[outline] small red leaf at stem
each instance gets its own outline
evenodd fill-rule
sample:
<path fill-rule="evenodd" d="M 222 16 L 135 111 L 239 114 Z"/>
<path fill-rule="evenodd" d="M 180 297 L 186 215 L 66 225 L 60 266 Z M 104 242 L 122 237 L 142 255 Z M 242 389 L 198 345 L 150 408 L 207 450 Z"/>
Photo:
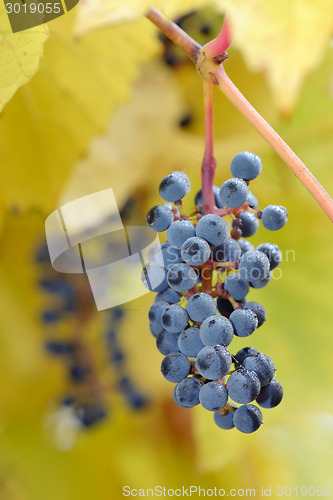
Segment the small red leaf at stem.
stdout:
<path fill-rule="evenodd" d="M 232 41 L 231 30 L 230 24 L 227 17 L 225 15 L 224 22 L 222 28 L 220 32 L 216 38 L 209 42 L 204 46 L 204 50 L 207 56 L 213 58 L 222 54 L 230 47 Z"/>

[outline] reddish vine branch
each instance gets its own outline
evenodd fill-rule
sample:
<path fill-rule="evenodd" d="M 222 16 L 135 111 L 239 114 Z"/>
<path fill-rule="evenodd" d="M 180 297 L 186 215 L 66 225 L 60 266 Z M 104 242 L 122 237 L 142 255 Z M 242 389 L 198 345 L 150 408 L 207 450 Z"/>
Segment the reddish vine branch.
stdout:
<path fill-rule="evenodd" d="M 202 165 L 202 187 L 203 201 L 205 208 L 205 213 L 213 213 L 215 209 L 215 203 L 213 191 L 214 175 L 215 174 L 216 162 L 214 155 L 213 119 L 213 84 L 207 80 L 203 80 L 204 92 L 204 104 L 205 126 L 205 150 Z"/>
<path fill-rule="evenodd" d="M 175 23 L 168 19 L 164 16 L 155 8 L 151 6 L 147 12 L 146 17 L 158 27 L 165 35 L 185 52 L 196 65 L 198 56 L 202 47 L 185 32 Z"/>
<path fill-rule="evenodd" d="M 211 54 L 211 49 L 207 55 L 203 48 L 195 41 L 190 37 L 177 25 L 163 16 L 157 9 L 150 7 L 146 15 L 148 19 L 154 23 L 163 33 L 186 53 L 196 65 L 199 72 L 203 78 L 216 85 L 249 122 L 270 145 L 292 171 L 333 222 L 333 201 L 317 180 L 293 151 L 274 130 L 251 105 L 228 77 L 222 65 L 214 63 L 213 58 L 221 54 Z M 217 42 L 216 47 L 220 46 Z"/>

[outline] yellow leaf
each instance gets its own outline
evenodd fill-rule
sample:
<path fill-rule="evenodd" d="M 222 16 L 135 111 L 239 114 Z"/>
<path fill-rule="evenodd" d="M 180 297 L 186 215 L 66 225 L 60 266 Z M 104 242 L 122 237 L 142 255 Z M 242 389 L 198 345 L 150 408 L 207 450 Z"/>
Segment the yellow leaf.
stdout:
<path fill-rule="evenodd" d="M 145 14 L 151 4 L 155 7 L 161 10 L 162 13 L 168 17 L 173 18 L 198 8 L 215 4 L 213 0 L 168 0 L 168 3 L 163 0 L 159 0 L 152 2 L 149 0 L 125 0 L 120 3 L 118 0 L 87 0 L 80 3 L 78 7 L 78 14 L 76 22 L 75 31 L 79 36 L 93 30 L 108 26 L 136 21 Z"/>
<path fill-rule="evenodd" d="M 43 53 L 43 46 L 48 36 L 48 28 L 44 25 L 22 32 L 14 33 L 12 32 L 4 6 L 0 6 L 0 66 L 1 70 L 0 77 L 0 112 L 20 87 L 24 85 L 31 79 L 38 69 L 39 61 Z"/>
<path fill-rule="evenodd" d="M 88 155 L 76 164 L 63 190 L 59 203 L 61 205 L 75 199 L 109 187 L 113 188 L 119 207 L 123 204 L 131 192 L 139 185 L 144 185 L 148 177 L 156 176 L 156 183 L 161 173 L 161 162 L 158 157 L 164 153 L 167 146 L 174 143 L 172 135 L 182 108 L 181 96 L 171 72 L 159 63 L 152 63 L 144 68 L 142 78 L 134 85 L 132 98 L 127 103 L 116 110 L 106 132 L 102 135 L 94 138 L 90 146 Z M 168 163 L 163 161 L 165 171 L 167 174 Z M 158 162 L 158 168 L 152 168 L 154 162 Z"/>
<path fill-rule="evenodd" d="M 132 26 L 125 26 L 102 32 L 92 34 L 79 41 L 73 39 L 71 32 L 73 15 L 69 13 L 52 23 L 52 33 L 45 49 L 45 55 L 41 62 L 39 71 L 29 84 L 20 89 L 5 109 L 0 121 L 0 139 L 2 180 L 0 190 L 0 203 L 6 207 L 15 205 L 21 208 L 36 206 L 48 211 L 52 211 L 60 190 L 73 164 L 84 152 L 92 136 L 102 131 L 112 110 L 118 103 L 126 100 L 130 93 L 130 84 L 137 76 L 140 63 L 156 54 L 155 29 L 147 22 L 140 31 L 140 35 L 132 31 Z"/>
<path fill-rule="evenodd" d="M 327 49 L 333 28 L 333 3 L 329 0 L 319 0 L 315 3 L 311 0 L 281 0 L 277 2 L 268 2 L 264 0 L 222 0 L 222 6 L 227 8 L 233 31 L 233 46 L 240 49 L 249 68 L 253 71 L 261 71 L 265 73 L 275 101 L 282 112 L 289 113 L 295 105 L 305 78 L 320 65 Z"/>

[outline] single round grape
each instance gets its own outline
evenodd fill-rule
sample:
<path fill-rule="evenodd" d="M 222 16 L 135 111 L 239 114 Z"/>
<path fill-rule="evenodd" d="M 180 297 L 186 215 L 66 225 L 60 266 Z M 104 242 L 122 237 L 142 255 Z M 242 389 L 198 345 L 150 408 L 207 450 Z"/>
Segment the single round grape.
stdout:
<path fill-rule="evenodd" d="M 249 189 L 245 181 L 241 179 L 237 178 L 229 179 L 223 183 L 220 189 L 220 201 L 222 205 L 231 208 L 236 208 L 241 206 L 245 203 L 249 193 Z"/>
<path fill-rule="evenodd" d="M 160 244 L 154 251 L 152 257 L 147 256 L 151 259 L 150 260 L 156 263 L 166 270 L 167 270 L 173 265 L 181 262 L 181 256 L 179 248 L 167 242 Z"/>
<path fill-rule="evenodd" d="M 246 201 L 248 203 L 249 203 L 250 208 L 255 209 L 253 210 L 258 210 L 259 204 L 258 200 L 250 190 Z"/>
<path fill-rule="evenodd" d="M 241 432 L 246 433 L 250 433 L 254 432 L 260 428 L 263 419 L 261 410 L 257 406 L 250 404 L 246 404 L 241 406 L 235 411 L 233 421 L 236 428 Z"/>
<path fill-rule="evenodd" d="M 229 229 L 228 224 L 220 216 L 213 214 L 207 214 L 202 217 L 198 222 L 196 228 L 196 235 L 204 239 L 209 243 L 216 246 L 222 244 L 227 237 Z"/>
<path fill-rule="evenodd" d="M 173 172 L 166 176 L 161 182 L 159 188 L 159 192 L 162 198 L 169 202 L 173 202 L 180 201 L 190 190 L 190 182 L 187 176 L 182 172 Z"/>
<path fill-rule="evenodd" d="M 199 399 L 201 404 L 206 410 L 211 411 L 221 410 L 226 404 L 228 400 L 228 395 L 227 391 L 225 387 L 221 381 L 212 381 L 205 384 L 201 389 L 199 395 Z"/>
<path fill-rule="evenodd" d="M 173 265 L 169 270 L 167 274 L 167 284 L 174 290 L 178 292 L 185 292 L 191 289 L 195 284 L 197 280 L 198 276 L 195 270 L 185 263 Z"/>
<path fill-rule="evenodd" d="M 281 401 L 283 397 L 283 389 L 280 383 L 276 380 L 272 380 L 269 384 L 263 387 L 262 388 L 259 395 L 256 400 L 259 405 L 264 408 L 272 408 L 277 406 Z"/>
<path fill-rule="evenodd" d="M 223 207 L 220 202 L 219 196 L 219 192 L 220 188 L 218 186 L 214 185 L 213 186 L 213 192 L 215 204 L 217 208 L 221 208 Z M 195 205 L 204 205 L 202 190 L 201 189 L 196 193 L 194 203 L 195 201 Z"/>
<path fill-rule="evenodd" d="M 243 239 L 239 239 L 238 242 L 239 245 L 241 249 L 242 254 L 243 254 L 248 251 L 252 251 L 254 250 L 254 246 L 247 240 Z"/>
<path fill-rule="evenodd" d="M 229 318 L 230 314 L 233 312 L 234 308 L 230 301 L 219 296 L 217 299 L 217 308 L 220 314 L 228 318 Z"/>
<path fill-rule="evenodd" d="M 269 260 L 265 254 L 259 251 L 255 250 L 256 251 L 249 251 L 242 255 L 239 265 L 239 272 L 240 276 L 249 282 L 256 282 L 260 281 L 264 279 L 268 276 L 270 268 Z"/>
<path fill-rule="evenodd" d="M 208 379 L 214 380 L 219 379 L 226 375 L 229 372 L 232 361 L 231 356 L 229 352 L 224 346 L 218 345 L 204 347 L 197 355 L 196 365 L 197 369 L 202 376 Z"/>
<path fill-rule="evenodd" d="M 162 326 L 161 328 L 160 326 L 153 323 L 149 323 L 149 326 L 150 330 L 154 337 L 158 337 L 157 336 L 160 332 L 160 331 L 164 330 Z"/>
<path fill-rule="evenodd" d="M 252 180 L 257 177 L 260 173 L 262 169 L 262 163 L 260 157 L 251 152 L 245 151 L 239 153 L 232 159 L 230 167 L 232 175 L 241 179 L 248 180 Z"/>
<path fill-rule="evenodd" d="M 186 240 L 191 237 L 195 237 L 195 228 L 193 224 L 188 220 L 179 219 L 173 222 L 170 226 L 167 231 L 167 238 L 170 243 L 180 248 Z"/>
<path fill-rule="evenodd" d="M 237 241 L 232 238 L 228 238 L 220 245 L 215 247 L 213 251 L 213 260 L 219 262 L 226 262 L 230 261 L 234 262 L 239 260 L 242 254 L 240 246 Z"/>
<path fill-rule="evenodd" d="M 255 281 L 249 282 L 251 288 L 260 289 L 266 286 L 271 280 L 272 276 L 271 272 L 270 271 L 266 278 L 263 278 L 265 279 L 259 281 Z"/>
<path fill-rule="evenodd" d="M 248 281 L 242 278 L 239 273 L 234 273 L 228 275 L 225 280 L 224 285 L 224 289 L 229 293 L 231 297 L 238 301 L 242 300 L 247 294 L 249 290 L 249 286 Z"/>
<path fill-rule="evenodd" d="M 164 291 L 158 293 L 155 297 L 154 302 L 164 301 L 170 304 L 177 303 L 178 303 L 180 299 L 180 295 L 174 290 L 170 288 L 168 288 Z"/>
<path fill-rule="evenodd" d="M 164 205 L 157 205 L 152 208 L 148 211 L 146 220 L 149 227 L 153 230 L 157 232 L 162 232 L 167 230 L 173 221 L 174 217 L 172 210 Z"/>
<path fill-rule="evenodd" d="M 251 335 L 255 330 L 258 326 L 258 320 L 256 314 L 249 309 L 236 309 L 231 314 L 229 318 L 233 326 L 235 335 L 241 337 L 245 337 Z M 162 324 L 163 322 L 163 316 L 162 318 Z"/>
<path fill-rule="evenodd" d="M 167 331 L 163 329 L 157 336 L 156 339 L 156 345 L 159 352 L 164 355 L 168 355 L 167 354 L 179 352 L 178 344 L 178 340 L 179 334 L 177 333 L 172 333 Z"/>
<path fill-rule="evenodd" d="M 227 409 L 222 412 L 216 411 L 214 414 L 214 420 L 217 426 L 225 430 L 228 430 L 234 428 L 233 418 L 233 414 L 234 413 Z"/>
<path fill-rule="evenodd" d="M 205 263 L 209 259 L 211 251 L 209 245 L 205 239 L 198 237 L 189 237 L 183 244 L 181 248 L 181 253 L 183 260 L 187 263 L 192 266 L 199 266 Z"/>
<path fill-rule="evenodd" d="M 162 325 L 161 318 L 164 311 L 167 306 L 168 308 L 169 304 L 168 303 L 164 301 L 159 301 L 161 302 L 154 303 L 150 308 L 148 314 L 149 320 L 150 322 L 155 324 L 162 330 L 163 326 Z"/>
<path fill-rule="evenodd" d="M 193 377 L 187 377 L 179 382 L 175 388 L 175 392 L 178 399 L 184 406 L 189 407 L 193 407 L 199 404 L 199 395 L 200 391 L 203 386 L 203 382 L 197 378 Z"/>
<path fill-rule="evenodd" d="M 261 386 L 266 386 L 271 382 L 274 377 L 275 371 L 275 367 L 273 362 L 270 357 L 264 354 L 259 352 L 259 353 L 253 356 L 247 357 L 244 361 L 243 365 L 247 370 L 251 370 L 257 374 L 260 380 Z"/>
<path fill-rule="evenodd" d="M 173 382 L 179 382 L 183 379 L 187 377 L 190 372 L 191 368 L 191 364 L 187 357 L 180 353 L 176 352 L 177 353 L 171 353 L 165 356 L 161 364 L 161 373 L 168 381 Z"/>
<path fill-rule="evenodd" d="M 281 229 L 286 223 L 288 214 L 286 209 L 282 206 L 274 205 L 269 205 L 263 210 L 261 218 L 262 223 L 265 228 L 273 231 Z"/>
<path fill-rule="evenodd" d="M 180 401 L 176 393 L 176 390 L 177 386 L 175 386 L 173 392 L 173 398 L 175 403 L 182 408 L 187 409 L 191 408 L 188 406 L 187 406 Z"/>
<path fill-rule="evenodd" d="M 266 311 L 264 307 L 260 303 L 251 301 L 252 302 L 248 302 L 244 305 L 244 309 L 249 309 L 253 312 L 254 312 L 257 317 L 258 321 L 258 328 L 265 322 L 266 318 Z"/>
<path fill-rule="evenodd" d="M 162 315 L 161 320 L 163 327 L 168 331 L 172 333 L 179 333 L 187 327 L 189 318 L 186 310 L 179 305 L 173 304 L 167 307 L 164 311 Z"/>
<path fill-rule="evenodd" d="M 167 275 L 166 271 L 154 262 L 152 262 L 147 265 L 142 274 L 142 281 L 144 286 L 151 291 L 156 292 L 161 292 L 167 289 L 168 287 Z"/>
<path fill-rule="evenodd" d="M 259 221 L 255 214 L 249 211 L 242 211 L 238 216 L 236 220 L 233 220 L 232 225 L 234 227 L 238 227 L 241 229 L 243 238 L 244 237 L 249 237 L 255 234 L 258 229 L 259 225 Z"/>
<path fill-rule="evenodd" d="M 227 384 L 227 391 L 231 399 L 237 403 L 249 403 L 255 399 L 259 395 L 261 387 L 260 380 L 257 374 L 253 371 L 249 371 L 241 367 L 232 373 L 228 379 Z M 245 359 L 247 359 L 253 358 L 251 356 Z"/>
<path fill-rule="evenodd" d="M 233 328 L 231 323 L 226 317 L 217 315 L 212 315 L 205 319 L 202 324 L 200 328 L 200 336 L 203 343 L 205 346 L 218 344 L 226 346 L 230 344 L 233 339 Z"/>
<path fill-rule="evenodd" d="M 217 309 L 216 302 L 213 297 L 212 297 L 206 293 L 197 293 L 190 297 L 186 305 L 186 310 L 188 314 L 192 321 L 198 322 L 202 322 L 209 316 L 215 314 Z"/>
<path fill-rule="evenodd" d="M 278 246 L 278 245 L 270 243 L 263 243 L 259 245 L 258 245 L 256 249 L 262 252 L 266 255 L 269 260 L 270 264 L 270 270 L 272 270 L 276 268 L 280 263 L 282 259 L 282 254 Z"/>
<path fill-rule="evenodd" d="M 199 352 L 204 346 L 201 340 L 200 335 L 200 329 L 196 327 L 190 327 L 185 330 L 179 335 L 178 342 L 178 347 L 180 351 L 185 355 L 189 357 L 196 357 Z"/>
<path fill-rule="evenodd" d="M 259 353 L 260 352 L 256 349 L 252 347 L 246 347 L 241 349 L 240 349 L 234 357 L 238 364 L 243 364 L 244 361 L 247 357 L 252 356 L 253 356 Z"/>
<path fill-rule="evenodd" d="M 185 184 L 187 191 L 187 193 L 189 193 L 191 189 L 191 185 L 189 177 L 184 173 L 186 172 L 178 171 L 177 172 L 178 176 L 180 176 L 183 180 Z"/>

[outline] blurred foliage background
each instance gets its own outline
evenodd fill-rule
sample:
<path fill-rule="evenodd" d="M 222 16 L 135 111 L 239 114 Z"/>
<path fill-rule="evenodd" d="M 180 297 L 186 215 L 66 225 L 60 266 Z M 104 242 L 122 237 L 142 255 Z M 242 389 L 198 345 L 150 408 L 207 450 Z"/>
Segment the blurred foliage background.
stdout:
<path fill-rule="evenodd" d="M 251 187 L 262 208 L 271 203 L 285 205 L 289 212 L 288 224 L 276 234 L 261 228 L 250 242 L 272 241 L 283 251 L 282 276 L 262 290 L 251 290 L 250 299 L 262 302 L 268 313 L 267 323 L 251 339 L 251 344 L 273 358 L 286 395 L 281 406 L 264 412 L 264 426 L 251 436 L 217 428 L 208 412 L 197 407 L 189 411 L 177 408 L 172 399 L 172 386 L 159 374 L 161 357 L 148 327 L 147 311 L 153 301 L 153 293 L 124 305 L 122 319 L 116 320 L 112 311 L 96 312 L 85 276 L 57 276 L 43 251 L 45 218 L 61 204 L 111 186 L 128 223 L 144 224 L 146 210 L 159 203 L 158 184 L 172 170 L 183 170 L 189 175 L 193 187 L 185 205 L 190 208 L 200 183 L 200 165 L 204 144 L 202 89 L 195 68 L 140 15 L 148 3 L 125 1 L 126 9 L 118 9 L 116 1 L 98 1 L 100 15 L 93 18 L 92 2 L 85 2 L 47 27 L 11 35 L 5 13 L 1 12 L 2 62 L 0 133 L 1 166 L 0 207 L 0 500 L 121 499 L 123 486 L 148 489 L 160 484 L 169 488 L 191 485 L 225 488 L 257 488 L 281 485 L 331 486 L 333 461 L 332 292 L 332 230 L 330 221 L 279 158 L 221 94 L 215 94 L 216 185 L 228 179 L 230 159 L 239 151 L 250 150 L 261 156 L 264 170 Z M 229 13 L 235 36 L 225 68 L 236 85 L 301 158 L 330 194 L 333 186 L 333 49 L 329 42 L 333 28 L 333 13 L 329 2 L 317 2 L 315 14 L 308 0 L 273 3 L 237 1 L 233 2 L 155 2 L 170 16 L 186 15 L 195 7 L 198 11 L 182 20 L 183 28 L 203 44 L 218 34 L 225 9 Z M 91 371 L 87 389 L 72 366 L 45 350 L 47 340 L 75 340 Z M 102 418 L 96 425 L 84 428 L 62 402 L 74 392 L 82 399 L 96 395 Z M 40 283 L 54 276 L 74 290 L 74 306 L 61 316 L 63 304 Z M 119 389 L 119 373 L 134 382 L 139 398 L 132 406 Z M 109 333 L 115 331 L 123 361 L 112 359 L 107 355 Z"/>

